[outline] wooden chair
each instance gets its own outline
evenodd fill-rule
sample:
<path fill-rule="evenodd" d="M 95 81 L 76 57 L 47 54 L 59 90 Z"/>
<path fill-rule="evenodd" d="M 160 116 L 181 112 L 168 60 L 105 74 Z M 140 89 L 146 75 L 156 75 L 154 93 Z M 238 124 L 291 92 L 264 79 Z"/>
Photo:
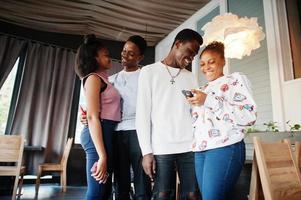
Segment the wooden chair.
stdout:
<path fill-rule="evenodd" d="M 248 200 L 264 200 L 263 191 L 262 192 L 262 187 L 259 175 L 258 166 L 257 164 L 255 152 L 254 153 L 252 165 L 251 178 L 250 187 L 249 196 Z"/>
<path fill-rule="evenodd" d="M 23 194 L 21 194 L 23 183 L 23 179 L 26 171 L 26 167 L 25 166 L 21 166 L 20 172 L 19 177 L 20 175 L 18 186 L 18 191 L 17 196 L 19 197 Z"/>
<path fill-rule="evenodd" d="M 72 146 L 73 140 L 73 138 L 68 138 L 61 161 L 59 164 L 51 163 L 46 163 L 39 165 L 39 169 L 38 174 L 36 181 L 36 195 L 38 195 L 39 188 L 41 176 L 43 172 L 60 172 L 60 183 L 62 187 L 62 191 L 66 193 L 67 176 L 66 177 L 67 171 L 66 173 L 67 167 L 67 163 L 70 151 Z"/>
<path fill-rule="evenodd" d="M 295 159 L 296 165 L 300 172 L 301 174 L 301 141 L 296 141 L 292 140 L 292 141 L 289 139 L 284 139 L 283 142 L 286 142 L 293 145 L 290 146 L 293 148 L 291 148 Z"/>
<path fill-rule="evenodd" d="M 294 159 L 292 151 L 289 142 L 285 142 L 267 143 L 260 141 L 260 139 L 256 137 L 253 138 L 254 143 L 255 153 L 255 157 L 257 164 L 264 197 L 267 200 L 301 200 L 301 176 Z"/>
<path fill-rule="evenodd" d="M 296 141 L 295 144 L 295 153 L 296 163 L 299 169 L 299 170 L 301 174 L 301 143 L 300 141 Z"/>
<path fill-rule="evenodd" d="M 18 185 L 20 172 L 21 168 L 23 152 L 24 148 L 24 140 L 22 136 L 12 135 L 1 135 L 0 138 L 0 164 L 1 162 L 8 163 L 16 163 L 15 166 L 0 166 L 0 176 L 15 176 L 14 186 L 13 190 L 12 199 L 15 200 L 16 198 L 17 187 Z"/>

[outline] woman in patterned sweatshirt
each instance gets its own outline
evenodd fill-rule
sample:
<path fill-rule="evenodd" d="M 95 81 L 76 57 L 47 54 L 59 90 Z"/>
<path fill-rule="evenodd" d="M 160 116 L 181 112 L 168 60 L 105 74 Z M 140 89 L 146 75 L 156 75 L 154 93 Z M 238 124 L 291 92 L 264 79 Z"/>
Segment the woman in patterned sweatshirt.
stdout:
<path fill-rule="evenodd" d="M 223 43 L 218 42 L 214 42 L 207 45 L 200 55 L 200 68 L 208 83 L 204 86 L 197 90 L 191 90 L 195 95 L 187 100 L 194 106 L 194 113 L 196 120 L 194 124 L 195 130 L 195 140 L 192 147 L 195 153 L 195 167 L 197 179 L 203 200 L 220 200 L 229 199 L 229 194 L 233 188 L 239 176 L 244 164 L 245 158 L 245 145 L 243 141 L 247 126 L 255 124 L 256 118 L 256 105 L 253 98 L 250 83 L 245 75 L 236 72 L 229 75 L 223 75 L 223 68 L 225 64 Z"/>

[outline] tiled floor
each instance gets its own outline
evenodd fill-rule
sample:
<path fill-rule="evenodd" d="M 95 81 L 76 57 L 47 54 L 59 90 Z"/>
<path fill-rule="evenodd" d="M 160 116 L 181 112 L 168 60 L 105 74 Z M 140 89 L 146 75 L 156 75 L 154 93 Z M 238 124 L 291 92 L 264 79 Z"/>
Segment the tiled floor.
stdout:
<path fill-rule="evenodd" d="M 35 185 L 31 184 L 25 184 L 23 187 L 22 192 L 22 196 L 18 199 L 23 200 L 31 200 L 35 199 L 40 200 L 81 200 L 85 199 L 85 197 L 86 187 L 72 186 L 68 186 L 67 188 L 67 192 L 65 193 L 61 192 L 61 187 L 57 184 L 41 184 L 38 198 L 35 197 Z M 247 197 L 249 192 L 249 188 L 251 172 L 251 164 L 246 164 L 241 174 L 237 184 L 231 196 L 232 196 L 230 200 L 247 200 L 248 198 Z M 9 200 L 12 198 L 9 196 L 0 196 L 0 200 Z"/>
<path fill-rule="evenodd" d="M 21 197 L 18 199 L 25 200 L 34 200 L 32 199 L 42 200 L 83 200 L 85 196 L 86 188 L 87 187 L 81 187 L 75 186 L 77 187 L 68 186 L 67 191 L 66 193 L 61 192 L 61 187 L 57 184 L 44 184 L 40 186 L 39 193 L 38 197 L 35 197 L 35 185 L 27 185 L 27 184 L 23 186 L 22 193 Z M 0 200 L 11 200 L 11 197 L 6 196 L 4 197 L 0 196 Z"/>

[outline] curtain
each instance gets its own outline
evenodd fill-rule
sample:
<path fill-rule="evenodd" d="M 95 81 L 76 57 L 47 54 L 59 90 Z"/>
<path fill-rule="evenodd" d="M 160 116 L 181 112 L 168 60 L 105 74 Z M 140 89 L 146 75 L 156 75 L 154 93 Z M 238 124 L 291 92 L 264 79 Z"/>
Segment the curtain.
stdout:
<path fill-rule="evenodd" d="M 0 88 L 1 88 L 6 79 L 15 63 L 22 49 L 25 45 L 27 41 L 17 39 L 6 35 L 1 35 L 0 33 Z"/>
<path fill-rule="evenodd" d="M 209 2 L 211 0 L 191 0 L 187 1 L 179 0 L 168 0 L 164 1 L 156 0 L 151 1 L 147 0 L 100 1 L 92 0 L 80 0 L 66 1 L 58 0 L 46 1 L 28 0 L 24 1 L 16 0 L 6 0 L 1 2 L 1 8 L 0 17 L 2 21 L 30 28 L 33 27 L 38 30 L 47 31 L 53 31 L 62 33 L 82 35 L 93 33 L 106 39 L 121 41 L 125 41 L 129 36 L 137 34 L 145 37 L 149 46 L 154 46 L 168 34 Z"/>
<path fill-rule="evenodd" d="M 68 135 L 68 131 L 71 115 L 71 105 L 75 84 L 76 76 L 74 70 L 75 53 L 71 51 L 62 48 L 50 46 L 46 46 L 38 43 L 29 42 L 20 88 L 15 108 L 13 112 L 12 123 L 11 129 L 8 133 L 17 134 L 21 134 L 25 136 L 27 145 L 37 146 L 41 146 L 45 148 L 42 153 L 37 152 L 33 152 L 26 154 L 26 163 L 28 172 L 35 174 L 39 163 L 47 162 L 58 162 L 63 150 Z"/>

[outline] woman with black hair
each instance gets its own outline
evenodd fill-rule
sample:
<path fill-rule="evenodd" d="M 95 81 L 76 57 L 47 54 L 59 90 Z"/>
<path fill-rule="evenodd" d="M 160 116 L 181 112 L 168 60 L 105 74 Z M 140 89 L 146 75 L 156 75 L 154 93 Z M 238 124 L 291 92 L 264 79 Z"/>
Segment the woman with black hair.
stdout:
<path fill-rule="evenodd" d="M 111 59 L 107 48 L 93 35 L 88 35 L 78 49 L 77 53 L 75 69 L 76 73 L 81 79 L 83 83 L 87 105 L 87 118 L 89 125 L 84 127 L 81 136 L 81 143 L 86 153 L 86 171 L 88 188 L 86 198 L 88 200 L 108 200 L 111 194 L 112 184 L 111 176 L 113 169 L 113 162 L 112 153 L 113 155 L 112 139 L 115 128 L 121 118 L 120 107 L 120 96 L 118 92 L 108 80 L 108 76 L 106 70 L 112 67 Z"/>
<path fill-rule="evenodd" d="M 123 67 L 123 70 L 109 77 L 109 80 L 119 92 L 121 96 L 121 120 L 116 127 L 116 131 L 114 137 L 114 175 L 115 197 L 116 200 L 126 200 L 130 199 L 131 187 L 131 180 L 133 174 L 134 192 L 133 198 L 137 200 L 147 200 L 151 198 L 151 184 L 149 179 L 144 172 L 141 164 L 142 158 L 141 150 L 139 146 L 136 130 L 135 122 L 138 79 L 140 72 L 139 63 L 143 60 L 145 51 L 147 47 L 147 44 L 144 38 L 138 35 L 133 35 L 126 40 L 121 53 L 121 63 Z M 84 125 L 88 125 L 85 112 L 81 112 L 81 121 Z M 131 173 L 131 168 L 133 173 Z"/>

